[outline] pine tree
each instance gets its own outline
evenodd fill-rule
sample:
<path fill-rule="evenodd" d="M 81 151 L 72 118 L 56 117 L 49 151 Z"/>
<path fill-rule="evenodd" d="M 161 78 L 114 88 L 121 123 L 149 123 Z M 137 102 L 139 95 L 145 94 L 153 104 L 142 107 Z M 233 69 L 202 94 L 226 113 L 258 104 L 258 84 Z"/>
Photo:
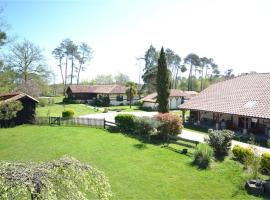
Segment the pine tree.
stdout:
<path fill-rule="evenodd" d="M 166 59 L 163 47 L 162 47 L 158 61 L 157 81 L 157 98 L 158 108 L 158 112 L 162 113 L 166 113 L 169 112 L 168 100 L 170 91 L 169 90 L 170 83 L 169 72 L 167 68 L 167 66 Z"/>

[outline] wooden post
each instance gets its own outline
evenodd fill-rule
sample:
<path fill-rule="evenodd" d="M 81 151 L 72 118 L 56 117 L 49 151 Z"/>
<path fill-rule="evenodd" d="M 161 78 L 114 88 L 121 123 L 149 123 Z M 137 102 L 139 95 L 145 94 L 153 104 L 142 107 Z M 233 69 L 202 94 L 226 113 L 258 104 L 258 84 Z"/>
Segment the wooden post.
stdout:
<path fill-rule="evenodd" d="M 103 126 L 105 130 L 106 127 L 106 121 L 104 117 L 104 125 Z"/>
<path fill-rule="evenodd" d="M 184 125 L 185 123 L 185 114 L 186 110 L 182 110 L 182 121 Z"/>

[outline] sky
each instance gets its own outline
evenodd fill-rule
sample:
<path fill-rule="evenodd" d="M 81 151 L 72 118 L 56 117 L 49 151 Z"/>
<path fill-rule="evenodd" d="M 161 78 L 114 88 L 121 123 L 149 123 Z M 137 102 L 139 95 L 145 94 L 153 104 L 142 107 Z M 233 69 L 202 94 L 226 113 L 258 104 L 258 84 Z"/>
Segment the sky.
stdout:
<path fill-rule="evenodd" d="M 3 17 L 10 27 L 7 33 L 17 37 L 18 41 L 25 39 L 30 40 L 42 48 L 47 59 L 49 67 L 53 69 L 57 75 L 56 82 L 60 82 L 59 70 L 51 54 L 52 50 L 58 46 L 63 39 L 68 38 L 77 43 L 84 42 L 88 43 L 94 51 L 93 57 L 88 68 L 81 76 L 81 80 L 90 80 L 98 74 L 116 74 L 120 72 L 126 74 L 134 81 L 139 81 L 139 69 L 143 67 L 143 62 L 139 63 L 135 58 L 142 57 L 151 44 L 158 49 L 162 47 L 172 49 L 183 59 L 188 53 L 195 53 L 202 57 L 213 57 L 223 73 L 226 69 L 233 68 L 235 74 L 251 71 L 264 72 L 270 72 L 270 0 L 264 0 L 76 0 L 38 0 L 26 1 L 0 0 L 0 4 L 4 8 Z"/>

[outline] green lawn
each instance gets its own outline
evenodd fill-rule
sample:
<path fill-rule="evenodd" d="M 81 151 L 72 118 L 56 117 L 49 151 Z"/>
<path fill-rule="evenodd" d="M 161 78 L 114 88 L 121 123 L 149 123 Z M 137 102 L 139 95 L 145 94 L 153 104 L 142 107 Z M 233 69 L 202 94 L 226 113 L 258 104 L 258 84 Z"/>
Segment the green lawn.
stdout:
<path fill-rule="evenodd" d="M 138 112 L 136 111 L 145 112 L 138 107 L 140 106 L 131 106 L 131 109 L 130 106 L 126 105 L 127 106 L 113 106 L 107 107 L 109 111 L 114 111 L 121 110 L 121 112 Z"/>
<path fill-rule="evenodd" d="M 77 116 L 89 114 L 95 113 L 99 113 L 102 111 L 99 111 L 95 110 L 87 105 L 83 104 L 65 104 L 67 105 L 61 104 L 52 104 L 54 105 L 50 105 L 43 107 L 37 107 L 36 111 L 37 115 L 37 116 L 42 117 L 50 116 L 57 117 L 62 116 L 62 111 L 64 111 L 66 109 L 70 109 L 74 111 L 75 113 L 75 117 Z"/>
<path fill-rule="evenodd" d="M 227 159 L 221 163 L 214 163 L 210 170 L 200 170 L 190 164 L 192 159 L 191 157 L 177 153 L 169 149 L 163 148 L 159 145 L 147 144 L 143 144 L 136 139 L 117 133 L 110 133 L 101 129 L 97 129 L 85 127 L 79 127 L 19 126 L 19 127 L 7 129 L 0 129 L 0 160 L 22 160 L 43 161 L 56 159 L 67 153 L 84 162 L 87 162 L 104 171 L 109 178 L 113 192 L 113 199 L 117 200 L 136 199 L 150 200 L 155 199 L 169 200 L 182 199 L 260 199 L 255 197 L 247 195 L 243 188 L 243 186 L 246 175 L 243 174 L 242 166 L 237 162 Z"/>

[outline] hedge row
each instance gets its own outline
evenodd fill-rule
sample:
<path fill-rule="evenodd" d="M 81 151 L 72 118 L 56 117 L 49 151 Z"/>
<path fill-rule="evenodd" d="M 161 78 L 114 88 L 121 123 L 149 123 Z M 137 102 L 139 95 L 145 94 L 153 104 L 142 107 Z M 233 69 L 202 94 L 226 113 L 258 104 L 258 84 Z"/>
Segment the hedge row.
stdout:
<path fill-rule="evenodd" d="M 116 124 L 120 130 L 127 133 L 131 133 L 143 135 L 157 135 L 162 136 L 173 135 L 177 135 L 181 133 L 181 129 L 183 128 L 182 121 L 181 117 L 178 116 L 174 114 L 168 113 L 164 113 L 166 114 L 159 114 L 153 117 L 137 117 L 131 114 L 120 114 L 115 117 L 115 120 Z"/>

